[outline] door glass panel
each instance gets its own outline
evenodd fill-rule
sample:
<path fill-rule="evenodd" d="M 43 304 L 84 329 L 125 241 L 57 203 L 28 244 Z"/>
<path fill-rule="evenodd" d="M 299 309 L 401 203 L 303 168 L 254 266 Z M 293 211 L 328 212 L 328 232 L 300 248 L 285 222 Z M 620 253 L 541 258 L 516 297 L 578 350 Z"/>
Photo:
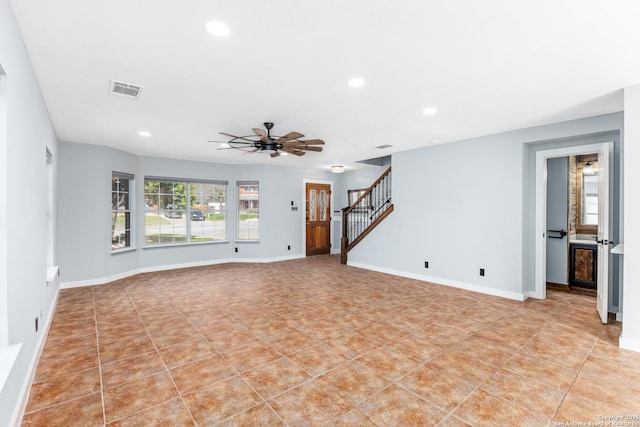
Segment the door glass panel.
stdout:
<path fill-rule="evenodd" d="M 327 219 L 327 215 L 328 199 L 327 194 L 325 190 L 320 190 L 319 196 L 320 214 L 320 221 L 326 221 Z"/>
<path fill-rule="evenodd" d="M 309 192 L 309 220 L 312 221 L 316 221 L 316 190 L 312 188 Z"/>

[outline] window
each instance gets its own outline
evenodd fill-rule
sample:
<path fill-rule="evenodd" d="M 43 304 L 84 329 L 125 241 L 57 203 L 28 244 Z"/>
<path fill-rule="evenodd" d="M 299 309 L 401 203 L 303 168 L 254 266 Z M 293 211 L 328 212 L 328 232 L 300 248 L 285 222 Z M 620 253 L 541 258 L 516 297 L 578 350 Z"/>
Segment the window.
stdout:
<path fill-rule="evenodd" d="M 146 177 L 145 182 L 145 245 L 149 246 L 170 244 L 208 242 L 226 240 L 226 181 L 174 180 L 163 178 Z"/>
<path fill-rule="evenodd" d="M 259 240 L 259 181 L 237 181 L 238 191 L 238 240 Z"/>
<path fill-rule="evenodd" d="M 117 172 L 112 172 L 112 219 L 111 226 L 112 250 L 117 250 L 131 247 L 131 194 L 133 175 Z"/>

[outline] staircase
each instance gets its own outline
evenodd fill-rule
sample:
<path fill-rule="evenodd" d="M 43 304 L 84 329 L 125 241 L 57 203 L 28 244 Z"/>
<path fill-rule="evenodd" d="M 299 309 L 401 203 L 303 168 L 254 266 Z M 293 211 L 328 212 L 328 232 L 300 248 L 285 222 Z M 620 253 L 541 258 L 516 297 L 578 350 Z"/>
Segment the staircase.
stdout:
<path fill-rule="evenodd" d="M 361 241 L 387 216 L 392 212 L 394 207 L 391 201 L 391 166 L 350 206 L 342 209 L 341 264 L 347 264 L 347 253 Z"/>

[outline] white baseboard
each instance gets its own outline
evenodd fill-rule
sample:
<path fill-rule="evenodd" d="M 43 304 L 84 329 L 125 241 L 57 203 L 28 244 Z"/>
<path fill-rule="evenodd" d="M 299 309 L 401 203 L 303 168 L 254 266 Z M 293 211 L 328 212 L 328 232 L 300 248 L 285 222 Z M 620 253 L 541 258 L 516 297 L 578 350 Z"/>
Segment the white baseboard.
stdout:
<path fill-rule="evenodd" d="M 347 265 L 394 275 L 418 280 L 432 283 L 481 293 L 505 298 L 520 301 L 524 301 L 526 298 L 525 294 L 501 290 L 452 280 L 432 277 L 403 271 L 354 262 L 348 262 Z"/>
<path fill-rule="evenodd" d="M 231 258 L 211 260 L 174 264 L 149 267 L 145 267 L 128 271 L 105 277 L 77 281 L 65 282 L 61 283 L 60 288 L 64 289 L 80 287 L 101 285 L 132 276 L 137 274 L 195 267 L 232 263 L 266 263 L 290 260 L 302 258 L 306 256 L 298 254 L 278 257 L 257 259 L 255 258 Z"/>
<path fill-rule="evenodd" d="M 624 337 L 624 333 L 623 331 L 623 335 L 620 336 L 619 341 L 619 347 L 625 349 L 637 352 L 640 352 L 640 340 L 631 338 L 628 338 Z"/>

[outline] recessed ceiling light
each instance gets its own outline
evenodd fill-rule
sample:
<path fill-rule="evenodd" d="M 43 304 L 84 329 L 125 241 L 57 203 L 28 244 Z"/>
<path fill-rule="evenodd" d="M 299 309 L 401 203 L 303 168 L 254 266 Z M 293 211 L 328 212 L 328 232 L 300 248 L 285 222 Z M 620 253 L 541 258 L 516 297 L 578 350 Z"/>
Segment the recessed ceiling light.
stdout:
<path fill-rule="evenodd" d="M 225 24 L 221 22 L 216 21 L 212 21 L 207 23 L 205 27 L 207 31 L 211 34 L 215 36 L 222 37 L 226 36 L 230 34 L 230 28 Z"/>
<path fill-rule="evenodd" d="M 230 145 L 227 143 L 220 143 L 219 148 L 230 148 Z"/>
<path fill-rule="evenodd" d="M 147 131 L 139 131 L 138 134 L 139 136 L 144 137 L 146 138 L 151 136 L 151 133 Z"/>
<path fill-rule="evenodd" d="M 281 151 L 280 154 L 282 156 L 288 156 L 289 154 L 290 153 L 284 152 Z"/>
<path fill-rule="evenodd" d="M 331 166 L 331 172 L 334 173 L 343 173 L 344 171 L 344 166 L 340 165 L 335 165 Z"/>
<path fill-rule="evenodd" d="M 431 144 L 437 144 L 439 141 L 437 139 L 433 139 L 428 142 Z"/>
<path fill-rule="evenodd" d="M 359 77 L 355 77 L 348 80 L 347 83 L 350 87 L 360 87 L 364 85 L 364 79 L 363 79 Z"/>
<path fill-rule="evenodd" d="M 423 108 L 422 113 L 425 115 L 432 115 L 436 113 L 437 112 L 437 108 L 433 107 L 429 107 L 424 109 Z"/>

